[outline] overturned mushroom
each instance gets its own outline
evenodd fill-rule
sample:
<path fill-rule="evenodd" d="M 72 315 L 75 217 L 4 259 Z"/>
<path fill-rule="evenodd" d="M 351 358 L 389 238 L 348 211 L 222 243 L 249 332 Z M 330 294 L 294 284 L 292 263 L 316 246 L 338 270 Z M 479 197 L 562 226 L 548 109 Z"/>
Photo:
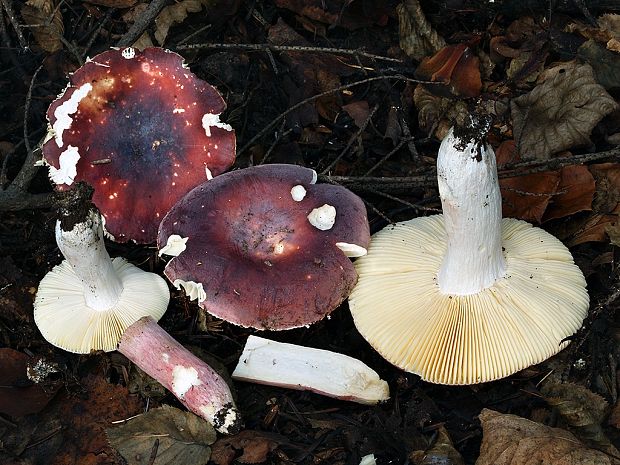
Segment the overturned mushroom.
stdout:
<path fill-rule="evenodd" d="M 263 165 L 223 174 L 195 188 L 175 205 L 162 221 L 157 242 L 162 253 L 177 255 L 166 265 L 165 274 L 177 288 L 181 288 L 211 314 L 238 325 L 260 329 L 287 329 L 310 324 L 319 320 L 336 308 L 347 296 L 357 280 L 357 274 L 348 256 L 360 256 L 366 253 L 369 240 L 369 231 L 364 204 L 356 195 L 339 186 L 315 184 L 316 176 L 314 170 L 292 165 Z"/>
<path fill-rule="evenodd" d="M 165 280 L 156 274 L 143 271 L 119 257 L 112 260 L 105 249 L 100 214 L 91 209 L 84 219 L 73 224 L 59 221 L 56 228 L 56 236 L 59 247 L 66 259 L 45 276 L 39 286 L 34 305 L 34 319 L 40 331 L 48 342 L 69 352 L 85 354 L 95 350 L 112 351 L 117 349 L 138 366 L 170 390 L 190 410 L 208 420 L 221 432 L 230 433 L 239 429 L 240 419 L 227 384 L 216 372 L 169 336 L 156 322 L 166 310 L 169 300 L 169 291 Z"/>
<path fill-rule="evenodd" d="M 104 217 L 106 230 L 118 241 L 134 240 L 139 243 L 154 242 L 160 220 L 173 204 L 191 189 L 213 175 L 220 174 L 231 166 L 235 157 L 235 134 L 230 126 L 218 120 L 225 107 L 224 101 L 216 89 L 190 72 L 180 55 L 160 48 L 148 48 L 141 52 L 132 48 L 106 51 L 90 59 L 70 77 L 70 83 L 60 96 L 51 104 L 47 113 L 50 129 L 42 150 L 45 163 L 50 165 L 50 179 L 61 189 L 65 189 L 75 181 L 85 180 L 95 188 L 94 201 Z"/>
<path fill-rule="evenodd" d="M 565 339 L 578 330 L 587 313 L 589 301 L 585 280 L 567 248 L 552 235 L 523 221 L 501 218 L 501 199 L 493 150 L 481 141 L 480 128 L 452 129 L 441 145 L 437 162 L 443 215 L 418 218 L 389 226 L 373 236 L 368 254 L 355 262 L 360 278 L 349 299 L 350 308 L 357 328 L 370 344 L 390 362 L 431 382 L 446 384 L 471 384 L 495 380 L 542 361 L 561 350 L 569 342 Z"/>

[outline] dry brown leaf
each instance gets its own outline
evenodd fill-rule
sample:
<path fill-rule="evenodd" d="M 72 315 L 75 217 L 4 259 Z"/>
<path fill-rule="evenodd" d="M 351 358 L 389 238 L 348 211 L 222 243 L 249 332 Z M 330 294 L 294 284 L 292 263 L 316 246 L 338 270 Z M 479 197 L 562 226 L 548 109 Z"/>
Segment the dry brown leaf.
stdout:
<path fill-rule="evenodd" d="M 560 181 L 557 189 L 558 195 L 552 197 L 543 218 L 543 221 L 564 217 L 583 211 L 587 211 L 592 209 L 592 202 L 596 188 L 594 178 L 586 166 L 580 165 L 564 166 L 560 171 Z"/>
<path fill-rule="evenodd" d="M 479 416 L 483 430 L 483 438 L 479 456 L 475 465 L 618 465 L 618 462 L 602 452 L 585 447 L 573 434 L 563 429 L 550 427 L 515 415 L 501 413 L 485 408 Z"/>
<path fill-rule="evenodd" d="M 529 93 L 513 99 L 511 105 L 513 121 L 513 129 L 522 159 L 536 159 L 543 160 L 562 150 L 590 143 L 589 134 L 597 123 L 605 116 L 617 108 L 617 104 L 601 85 L 597 84 L 594 79 L 592 67 L 588 65 L 582 65 L 561 73 L 537 86 Z"/>
<path fill-rule="evenodd" d="M 610 215 L 594 214 L 578 224 L 573 224 L 577 228 L 566 241 L 566 245 L 570 247 L 583 243 L 590 242 L 603 242 L 608 239 L 607 232 L 607 226 L 618 221 L 617 215 Z"/>
<path fill-rule="evenodd" d="M 271 433 L 267 433 L 251 430 L 244 430 L 236 435 L 222 438 L 215 442 L 212 447 L 212 452 L 211 461 L 218 465 L 229 465 L 233 459 L 241 463 L 254 464 L 261 463 L 266 461 L 269 453 L 277 448 L 284 438 L 276 434 Z M 243 451 L 239 457 L 236 457 L 238 451 Z"/>
<path fill-rule="evenodd" d="M 89 3 L 106 7 L 115 8 L 127 8 L 132 6 L 136 4 L 139 0 L 85 0 Z"/>
<path fill-rule="evenodd" d="M 362 127 L 367 119 L 370 113 L 368 102 L 365 100 L 350 103 L 342 106 L 342 110 L 343 110 L 354 120 L 355 124 L 358 128 Z"/>
<path fill-rule="evenodd" d="M 441 49 L 446 46 L 444 39 L 434 30 L 426 18 L 418 0 L 406 0 L 397 6 L 397 10 L 399 21 L 399 37 L 401 49 L 410 57 L 418 61 L 427 56 L 432 55 Z"/>
<path fill-rule="evenodd" d="M 598 449 L 614 455 L 620 455 L 604 433 L 601 424 L 608 410 L 608 403 L 600 396 L 581 385 L 570 383 L 560 383 L 548 382 L 542 386 L 541 391 L 547 403 L 555 408 L 565 422 L 580 438 Z"/>
<path fill-rule="evenodd" d="M 559 172 L 551 171 L 538 173 L 526 175 L 500 179 L 500 185 L 503 201 L 503 216 L 508 217 L 522 219 L 529 222 L 540 223 L 545 212 L 553 195 L 557 193 L 560 180 L 560 176 Z"/>
<path fill-rule="evenodd" d="M 593 68 L 598 82 L 607 89 L 611 89 L 620 87 L 620 56 L 616 52 L 609 50 L 603 45 L 591 39 L 587 41 L 578 48 L 578 56 L 589 63 Z"/>
<path fill-rule="evenodd" d="M 595 213 L 608 214 L 616 210 L 620 202 L 620 164 L 614 163 L 604 163 L 589 166 L 589 168 L 596 182 L 596 191 L 593 203 L 593 209 Z"/>
<path fill-rule="evenodd" d="M 422 84 L 415 87 L 414 96 L 414 103 L 418 111 L 418 121 L 420 128 L 430 134 L 432 131 L 439 139 L 443 139 L 448 129 L 455 124 L 463 124 L 469 116 L 470 112 L 466 103 L 462 100 L 454 100 L 431 94 Z"/>
<path fill-rule="evenodd" d="M 177 23 L 183 22 L 187 17 L 189 13 L 193 13 L 201 11 L 203 7 L 211 7 L 213 2 L 210 0 L 181 0 L 183 1 L 166 6 L 160 13 L 155 20 L 156 28 L 154 35 L 157 42 L 161 45 L 163 45 L 167 36 L 170 27 Z"/>
<path fill-rule="evenodd" d="M 52 53 L 62 49 L 62 45 L 61 38 L 64 32 L 63 18 L 60 9 L 53 0 L 28 0 L 21 10 L 21 14 L 25 22 L 29 27 L 39 47 L 47 52 Z"/>
<path fill-rule="evenodd" d="M 432 447 L 426 451 L 416 451 L 411 454 L 410 457 L 411 462 L 416 465 L 464 465 L 463 458 L 455 448 L 447 431 L 442 425 L 438 430 L 436 439 Z"/>
<path fill-rule="evenodd" d="M 507 140 L 502 142 L 496 150 L 495 149 L 497 168 L 502 168 L 505 164 L 515 163 L 520 160 L 516 145 L 514 140 Z"/>

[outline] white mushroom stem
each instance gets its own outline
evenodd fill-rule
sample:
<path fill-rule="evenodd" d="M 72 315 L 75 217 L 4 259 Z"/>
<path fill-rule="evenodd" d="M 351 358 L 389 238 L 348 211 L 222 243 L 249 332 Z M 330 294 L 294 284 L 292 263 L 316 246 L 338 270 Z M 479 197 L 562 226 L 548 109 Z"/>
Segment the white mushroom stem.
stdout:
<path fill-rule="evenodd" d="M 502 221 L 501 196 L 497 174 L 495 155 L 492 149 L 484 143 L 471 140 L 462 140 L 454 134 L 454 130 L 450 130 L 448 136 L 443 140 L 438 154 L 437 167 L 438 180 L 447 237 L 447 249 L 438 276 L 439 287 L 442 293 L 456 295 L 469 295 L 474 294 L 488 287 L 505 275 L 506 267 L 501 244 Z"/>
<path fill-rule="evenodd" d="M 241 419 L 236 407 L 229 387 L 222 377 L 203 361 L 194 355 L 175 340 L 150 317 L 144 317 L 129 327 L 121 338 L 118 349 L 121 353 L 174 394 L 186 408 L 212 423 L 217 430 L 223 433 L 232 434 L 238 432 L 241 425 Z"/>
<path fill-rule="evenodd" d="M 67 231 L 63 230 L 59 220 L 56 225 L 56 240 L 61 252 L 71 266 L 83 285 L 85 302 L 92 310 L 104 311 L 114 306 L 118 301 L 123 290 L 123 285 L 116 271 L 112 265 L 112 261 L 105 247 L 103 236 L 103 230 L 100 213 L 94 211 L 90 211 L 85 221 L 75 224 L 71 230 Z"/>
<path fill-rule="evenodd" d="M 277 342 L 250 335 L 237 366 L 232 375 L 233 379 L 299 390 L 307 390 L 331 397 L 366 404 L 374 404 L 389 399 L 389 386 L 377 373 L 362 362 L 354 358 L 330 351 Z"/>

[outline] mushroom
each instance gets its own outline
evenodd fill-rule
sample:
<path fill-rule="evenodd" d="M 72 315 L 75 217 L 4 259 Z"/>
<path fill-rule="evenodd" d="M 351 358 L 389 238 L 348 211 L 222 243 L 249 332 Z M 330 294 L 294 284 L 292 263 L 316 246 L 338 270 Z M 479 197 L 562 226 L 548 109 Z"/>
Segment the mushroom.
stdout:
<path fill-rule="evenodd" d="M 348 301 L 357 329 L 376 350 L 391 363 L 430 382 L 445 384 L 472 384 L 495 380 L 542 361 L 558 352 L 568 344 L 567 338 L 579 329 L 588 310 L 589 302 L 585 279 L 566 247 L 549 233 L 526 222 L 514 219 L 501 219 L 501 200 L 494 151 L 481 141 L 481 127 L 452 128 L 442 143 L 438 153 L 437 170 L 443 215 L 418 218 L 388 226 L 373 236 L 367 255 L 354 263 L 360 278 Z"/>
<path fill-rule="evenodd" d="M 105 247 L 100 213 L 91 208 L 86 214 L 86 218 L 76 222 L 69 217 L 58 221 L 56 227 L 56 237 L 59 248 L 66 259 L 46 275 L 39 285 L 34 304 L 34 321 L 47 342 L 70 352 L 84 354 L 95 350 L 112 351 L 117 349 L 131 361 L 171 391 L 190 410 L 211 422 L 217 430 L 228 434 L 239 429 L 240 419 L 227 384 L 210 366 L 192 354 L 166 333 L 156 322 L 166 310 L 169 300 L 169 291 L 165 280 L 156 274 L 143 271 L 119 257 L 110 259 Z"/>
<path fill-rule="evenodd" d="M 50 165 L 49 176 L 61 191 L 79 180 L 85 180 L 95 188 L 94 202 L 104 216 L 106 230 L 117 241 L 133 240 L 139 243 L 154 243 L 160 220 L 174 203 L 196 185 L 228 169 L 235 160 L 235 133 L 228 124 L 220 122 L 219 117 L 226 107 L 224 101 L 216 89 L 190 72 L 180 55 L 160 48 L 150 48 L 140 51 L 130 48 L 108 50 L 90 59 L 70 77 L 70 83 L 48 109 L 49 132 L 42 149 L 44 162 Z"/>
<path fill-rule="evenodd" d="M 339 185 L 316 185 L 316 173 L 310 169 L 292 165 L 262 165 L 223 174 L 195 188 L 177 203 L 162 220 L 158 237 L 159 254 L 175 255 L 166 266 L 164 273 L 178 289 L 182 288 L 208 312 L 229 322 L 246 327 L 279 330 L 308 325 L 325 317 L 345 299 L 358 279 L 349 257 L 365 255 L 370 237 L 364 204 L 357 196 Z"/>

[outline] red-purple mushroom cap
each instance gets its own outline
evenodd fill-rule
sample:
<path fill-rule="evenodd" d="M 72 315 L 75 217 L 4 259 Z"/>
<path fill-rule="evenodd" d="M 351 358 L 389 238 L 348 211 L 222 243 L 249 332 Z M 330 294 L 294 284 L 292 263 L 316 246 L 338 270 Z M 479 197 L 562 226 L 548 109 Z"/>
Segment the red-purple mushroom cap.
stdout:
<path fill-rule="evenodd" d="M 325 184 L 315 185 L 316 174 L 313 170 L 293 165 L 264 165 L 226 173 L 195 188 L 176 204 L 163 219 L 159 229 L 158 242 L 160 254 L 175 255 L 165 268 L 165 274 L 177 288 L 181 288 L 211 314 L 238 325 L 260 329 L 281 330 L 304 326 L 320 320 L 337 307 L 350 293 L 357 280 L 357 273 L 348 257 L 365 255 L 370 239 L 365 207 L 360 198 L 343 187 Z"/>
<path fill-rule="evenodd" d="M 51 129 L 42 150 L 44 159 L 50 166 L 50 177 L 59 189 L 65 189 L 75 181 L 85 180 L 95 188 L 93 200 L 104 216 L 106 230 L 118 241 L 134 240 L 139 243 L 155 242 L 160 220 L 174 203 L 194 187 L 214 175 L 220 174 L 231 166 L 235 158 L 235 134 L 230 126 L 218 120 L 227 105 L 215 88 L 190 72 L 180 55 L 160 48 L 148 48 L 141 52 L 132 48 L 106 51 L 89 60 L 71 76 L 68 87 L 49 107 L 47 115 Z"/>

